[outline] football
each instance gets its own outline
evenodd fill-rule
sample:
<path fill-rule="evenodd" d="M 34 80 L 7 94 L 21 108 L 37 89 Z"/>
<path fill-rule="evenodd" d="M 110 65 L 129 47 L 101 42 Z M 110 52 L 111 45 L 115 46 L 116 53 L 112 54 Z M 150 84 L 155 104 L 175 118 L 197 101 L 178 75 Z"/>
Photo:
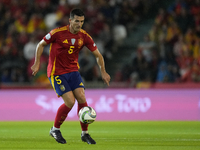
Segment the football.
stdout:
<path fill-rule="evenodd" d="M 89 124 L 93 123 L 94 122 L 96 118 L 96 114 L 95 110 L 91 107 L 89 106 L 85 106 L 87 107 L 82 107 L 84 108 L 80 109 L 79 114 L 79 119 L 82 123 Z"/>

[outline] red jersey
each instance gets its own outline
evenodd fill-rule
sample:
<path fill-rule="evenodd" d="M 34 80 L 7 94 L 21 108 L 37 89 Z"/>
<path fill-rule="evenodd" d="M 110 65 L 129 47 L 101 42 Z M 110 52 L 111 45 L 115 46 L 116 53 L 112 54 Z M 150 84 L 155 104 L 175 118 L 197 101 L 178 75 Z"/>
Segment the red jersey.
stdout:
<path fill-rule="evenodd" d="M 53 75 L 59 75 L 71 72 L 78 71 L 79 67 L 78 60 L 78 56 L 81 49 L 85 46 L 91 51 L 93 51 L 97 49 L 96 45 L 91 37 L 86 31 L 82 29 L 76 34 L 72 34 L 69 30 L 69 26 L 70 25 L 54 29 L 47 34 L 43 39 L 45 40 L 47 44 L 51 43 L 50 47 L 49 56 L 49 60 L 47 70 L 47 76 L 49 77 Z"/>

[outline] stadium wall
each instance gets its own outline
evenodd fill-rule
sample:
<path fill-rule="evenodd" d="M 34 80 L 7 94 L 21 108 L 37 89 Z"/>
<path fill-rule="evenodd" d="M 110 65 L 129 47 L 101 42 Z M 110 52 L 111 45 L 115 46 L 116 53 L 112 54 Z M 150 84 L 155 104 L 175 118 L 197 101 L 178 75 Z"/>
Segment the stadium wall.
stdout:
<path fill-rule="evenodd" d="M 151 120 L 154 121 L 161 120 L 165 121 L 176 120 L 187 120 L 193 121 L 200 120 L 200 93 L 199 89 L 187 89 L 182 89 L 93 89 L 95 90 L 87 89 L 85 92 L 88 103 L 91 106 L 96 110 L 97 114 L 97 121 L 147 121 Z M 57 109 L 63 102 L 61 98 L 58 98 L 54 91 L 50 89 L 17 89 L 13 90 L 6 89 L 2 89 L 0 92 L 0 121 L 53 121 L 56 114 Z M 67 120 L 78 120 L 77 113 L 77 102 L 68 116 Z"/>

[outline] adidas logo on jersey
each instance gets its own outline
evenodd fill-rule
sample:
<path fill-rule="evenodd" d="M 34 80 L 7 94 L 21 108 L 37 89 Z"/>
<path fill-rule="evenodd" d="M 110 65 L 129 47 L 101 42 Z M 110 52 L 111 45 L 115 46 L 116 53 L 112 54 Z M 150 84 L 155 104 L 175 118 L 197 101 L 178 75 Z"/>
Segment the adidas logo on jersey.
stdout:
<path fill-rule="evenodd" d="M 66 39 L 62 42 L 64 43 L 68 43 L 68 40 Z"/>
<path fill-rule="evenodd" d="M 84 86 L 82 82 L 78 85 L 83 86 Z"/>

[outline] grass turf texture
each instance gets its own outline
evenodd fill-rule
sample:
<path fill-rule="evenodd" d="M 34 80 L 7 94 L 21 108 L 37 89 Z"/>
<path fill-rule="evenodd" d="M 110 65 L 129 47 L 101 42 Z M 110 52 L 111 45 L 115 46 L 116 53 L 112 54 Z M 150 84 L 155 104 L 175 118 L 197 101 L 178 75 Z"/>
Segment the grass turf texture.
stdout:
<path fill-rule="evenodd" d="M 99 122 L 97 121 L 89 126 L 89 131 L 92 137 L 96 140 L 97 144 L 95 145 L 88 145 L 87 143 L 83 143 L 80 138 L 81 131 L 80 127 L 79 122 L 70 121 L 66 121 L 63 125 L 61 129 L 63 135 L 67 142 L 67 144 L 60 144 L 56 142 L 53 138 L 49 136 L 49 132 L 52 122 L 0 122 L 0 150 L 9 149 L 27 149 L 25 150 L 34 149 L 38 149 L 47 150 L 51 149 L 58 150 L 101 150 L 164 150 L 179 150 L 177 149 L 186 150 L 195 150 L 200 149 L 200 122 L 176 122 L 178 121 L 168 122 L 163 121 L 157 122 Z"/>

